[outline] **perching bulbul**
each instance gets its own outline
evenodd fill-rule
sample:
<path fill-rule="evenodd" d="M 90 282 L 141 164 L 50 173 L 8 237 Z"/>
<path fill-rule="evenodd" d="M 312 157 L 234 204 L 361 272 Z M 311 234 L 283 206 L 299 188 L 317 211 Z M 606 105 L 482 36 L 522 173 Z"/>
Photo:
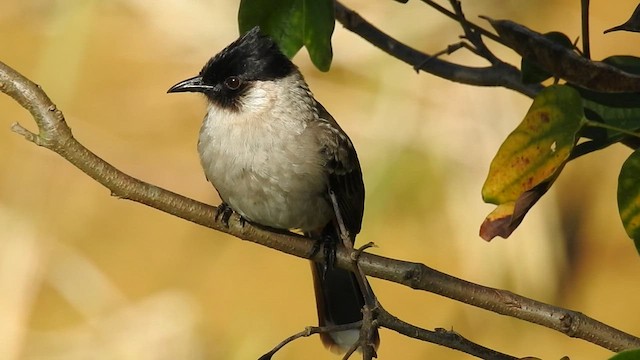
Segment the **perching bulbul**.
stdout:
<path fill-rule="evenodd" d="M 364 206 L 364 188 L 360 165 L 352 142 L 332 117 L 314 97 L 298 68 L 281 52 L 274 41 L 254 27 L 207 62 L 198 75 L 174 85 L 167 92 L 198 92 L 204 94 L 209 104 L 199 135 L 198 150 L 206 177 L 214 186 L 223 202 L 220 209 L 231 209 L 250 222 L 277 229 L 297 229 L 329 246 L 337 244 L 339 237 L 336 216 L 329 194 L 334 194 L 342 220 L 352 241 L 361 228 Z M 335 267 L 312 263 L 319 321 L 320 326 L 352 323 L 362 320 L 363 294 L 353 273 Z M 348 330 L 329 334 L 321 334 L 322 342 L 333 351 L 344 351 L 358 340 L 359 330 Z"/>

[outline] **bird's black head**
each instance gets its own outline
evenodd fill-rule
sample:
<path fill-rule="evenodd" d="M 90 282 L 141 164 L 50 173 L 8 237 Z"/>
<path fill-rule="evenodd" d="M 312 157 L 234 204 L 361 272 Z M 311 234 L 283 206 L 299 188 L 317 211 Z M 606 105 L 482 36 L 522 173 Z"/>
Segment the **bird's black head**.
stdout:
<path fill-rule="evenodd" d="M 289 75 L 296 69 L 295 65 L 280 51 L 276 43 L 269 37 L 261 33 L 257 26 L 229 45 L 223 50 L 208 61 L 197 76 L 183 81 L 170 88 L 167 92 L 203 92 L 209 100 L 223 107 L 231 109 L 237 109 L 237 100 L 257 81 L 270 81 L 280 79 Z"/>

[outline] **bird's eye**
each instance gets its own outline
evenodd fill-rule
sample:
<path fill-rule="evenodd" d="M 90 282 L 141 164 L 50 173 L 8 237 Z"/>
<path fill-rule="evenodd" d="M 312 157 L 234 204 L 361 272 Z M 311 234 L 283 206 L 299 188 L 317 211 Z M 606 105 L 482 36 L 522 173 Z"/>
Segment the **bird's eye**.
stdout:
<path fill-rule="evenodd" d="M 233 90 L 237 90 L 240 86 L 242 82 L 239 78 L 235 76 L 232 76 L 225 79 L 224 84 L 228 89 Z"/>

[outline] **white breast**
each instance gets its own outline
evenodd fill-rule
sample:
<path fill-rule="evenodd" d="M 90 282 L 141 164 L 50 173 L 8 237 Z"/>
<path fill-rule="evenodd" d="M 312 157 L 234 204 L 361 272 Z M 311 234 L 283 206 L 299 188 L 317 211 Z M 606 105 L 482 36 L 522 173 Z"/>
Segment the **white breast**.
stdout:
<path fill-rule="evenodd" d="M 249 220 L 267 226 L 285 229 L 317 230 L 330 222 L 332 211 L 325 198 L 327 182 L 327 176 L 323 168 L 318 139 L 308 132 L 306 124 L 315 116 L 314 105 L 304 89 L 288 86 L 279 86 L 275 83 L 265 81 L 253 86 L 244 98 L 238 112 L 211 105 L 201 128 L 198 146 L 201 162 L 208 180 L 214 185 L 223 200 L 233 209 Z M 303 81 L 295 75 L 278 81 Z M 295 88 L 299 93 L 282 90 Z"/>

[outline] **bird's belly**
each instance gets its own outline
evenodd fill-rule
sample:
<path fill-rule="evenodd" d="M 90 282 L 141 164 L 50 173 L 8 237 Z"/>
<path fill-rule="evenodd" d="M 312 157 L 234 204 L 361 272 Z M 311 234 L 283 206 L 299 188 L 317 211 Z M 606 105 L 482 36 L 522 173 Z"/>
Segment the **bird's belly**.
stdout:
<path fill-rule="evenodd" d="M 240 147 L 232 151 L 226 145 L 214 141 L 204 144 L 201 137 L 200 149 L 201 161 L 208 179 L 218 191 L 223 201 L 248 220 L 263 225 L 280 229 L 300 229 L 304 231 L 310 231 L 322 228 L 331 220 L 333 212 L 327 198 L 327 181 L 325 171 L 311 153 L 306 155 L 298 149 L 291 149 L 291 143 L 274 144 L 270 142 L 266 147 L 255 146 L 259 142 L 253 141 L 253 148 L 249 149 Z"/>
<path fill-rule="evenodd" d="M 230 170 L 227 176 L 214 177 L 210 180 L 219 192 L 221 197 L 229 206 L 248 220 L 266 226 L 283 229 L 300 229 L 308 231 L 319 229 L 328 223 L 331 217 L 331 210 L 324 194 L 325 189 L 314 186 L 297 186 L 291 183 L 298 182 L 308 184 L 305 178 L 298 178 L 294 175 L 282 173 L 265 177 L 253 171 L 239 168 Z"/>

